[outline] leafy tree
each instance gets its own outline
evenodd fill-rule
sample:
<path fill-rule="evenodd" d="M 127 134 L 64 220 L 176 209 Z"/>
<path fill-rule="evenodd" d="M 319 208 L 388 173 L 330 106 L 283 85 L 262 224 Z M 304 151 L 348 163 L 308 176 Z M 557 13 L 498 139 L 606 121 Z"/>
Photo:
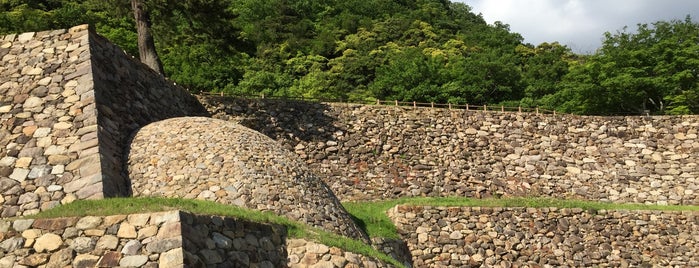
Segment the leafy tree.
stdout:
<path fill-rule="evenodd" d="M 639 24 L 635 33 L 629 33 L 625 29 L 614 34 L 606 33 L 604 44 L 600 51 L 586 62 L 571 69 L 570 74 L 565 77 L 564 88 L 558 95 L 547 99 L 560 101 L 554 104 L 564 111 L 572 111 L 587 114 L 678 114 L 699 112 L 697 97 L 699 90 L 697 71 L 699 64 L 695 53 L 699 50 L 699 24 L 693 22 L 689 16 L 685 20 L 668 22 L 660 21 L 651 25 Z M 575 96 L 563 101 L 562 95 Z"/>

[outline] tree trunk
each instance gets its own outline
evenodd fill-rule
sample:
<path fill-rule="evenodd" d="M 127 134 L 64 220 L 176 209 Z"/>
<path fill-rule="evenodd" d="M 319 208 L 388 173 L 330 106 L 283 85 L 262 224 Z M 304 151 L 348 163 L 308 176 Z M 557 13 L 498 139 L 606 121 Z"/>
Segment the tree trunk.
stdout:
<path fill-rule="evenodd" d="M 135 18 L 138 36 L 138 45 L 140 58 L 141 62 L 145 64 L 160 74 L 165 75 L 163 70 L 162 63 L 159 58 L 156 51 L 154 41 L 151 32 L 151 27 L 150 16 L 144 5 L 144 0 L 131 0 L 132 8 Z"/>

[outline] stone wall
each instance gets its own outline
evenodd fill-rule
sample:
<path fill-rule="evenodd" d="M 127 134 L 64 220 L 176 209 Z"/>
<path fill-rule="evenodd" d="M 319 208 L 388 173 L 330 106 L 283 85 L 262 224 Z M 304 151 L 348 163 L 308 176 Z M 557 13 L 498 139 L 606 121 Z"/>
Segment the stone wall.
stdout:
<path fill-rule="evenodd" d="M 0 155 L 0 217 L 10 217 L 35 213 L 78 198 L 97 198 L 103 195 L 94 189 L 102 187 L 78 187 L 75 181 L 87 181 L 95 183 L 101 180 L 99 161 L 100 157 L 97 150 L 97 125 L 92 83 L 90 52 L 88 46 L 89 38 L 87 27 L 82 26 L 69 29 L 0 37 Z"/>
<path fill-rule="evenodd" d="M 587 117 L 567 115 L 546 115 L 422 108 L 320 103 L 263 99 L 253 100 L 202 95 L 200 99 L 214 117 L 238 122 L 274 138 L 303 158 L 312 170 L 323 178 L 341 200 L 367 200 L 414 196 L 464 196 L 471 197 L 512 196 L 543 196 L 561 198 L 572 198 L 625 203 L 679 204 L 699 204 L 699 138 L 699 116 L 629 117 Z"/>
<path fill-rule="evenodd" d="M 31 214 L 77 199 L 86 199 L 129 195 L 131 189 L 124 172 L 126 143 L 132 131 L 148 123 L 170 117 L 206 113 L 196 99 L 185 90 L 168 82 L 83 25 L 66 30 L 49 31 L 0 37 L 0 157 L 0 216 L 7 217 Z"/>
<path fill-rule="evenodd" d="M 583 267 L 605 266 L 622 267 L 699 267 L 699 211 L 676 212 L 668 211 L 585 211 L 581 209 L 531 208 L 434 207 L 399 206 L 391 210 L 389 214 L 403 239 L 408 243 L 416 267 L 471 267 L 482 266 L 519 267 L 525 266 L 534 267 L 550 266 Z"/>
<path fill-rule="evenodd" d="M 67 266 L 80 267 L 256 267 L 391 267 L 382 262 L 357 254 L 299 239 L 286 239 L 286 229 L 282 226 L 250 222 L 234 218 L 196 215 L 179 211 L 142 214 L 78 217 L 50 219 L 19 219 L 8 221 L 0 221 L 0 267 L 63 267 Z"/>

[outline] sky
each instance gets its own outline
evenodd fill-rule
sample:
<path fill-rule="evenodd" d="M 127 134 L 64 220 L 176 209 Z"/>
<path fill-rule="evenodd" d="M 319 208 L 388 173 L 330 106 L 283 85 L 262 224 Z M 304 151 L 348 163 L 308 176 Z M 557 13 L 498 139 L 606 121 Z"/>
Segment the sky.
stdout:
<path fill-rule="evenodd" d="M 637 27 L 637 23 L 651 23 L 662 20 L 667 21 L 675 19 L 684 20 L 686 15 L 690 15 L 693 21 L 699 21 L 699 0 L 452 0 L 452 2 L 462 2 L 472 7 L 472 12 L 479 14 L 490 24 L 499 21 L 510 25 L 510 31 L 520 33 L 524 38 L 526 43 L 537 45 L 543 42 L 552 42 L 556 41 L 571 48 L 575 53 L 593 54 L 601 45 L 605 32 L 615 33 L 628 26 L 628 32 L 633 32 Z"/>

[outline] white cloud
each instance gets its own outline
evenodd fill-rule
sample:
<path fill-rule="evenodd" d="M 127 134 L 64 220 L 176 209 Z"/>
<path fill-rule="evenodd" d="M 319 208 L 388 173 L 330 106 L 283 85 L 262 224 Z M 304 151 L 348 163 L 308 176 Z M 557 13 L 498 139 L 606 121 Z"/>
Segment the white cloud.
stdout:
<path fill-rule="evenodd" d="M 451 0 L 458 2 L 463 2 L 473 7 L 473 12 L 482 14 L 485 20 L 490 23 L 497 21 L 509 24 L 512 31 L 522 34 L 526 42 L 534 44 L 557 41 L 570 47 L 577 52 L 592 52 L 600 46 L 604 32 L 615 32 L 628 25 L 629 30 L 635 30 L 638 23 L 651 23 L 661 20 L 684 19 L 686 15 L 699 15 L 699 1 L 693 0 L 666 0 L 662 1 L 654 0 Z M 692 18 L 697 21 L 697 16 Z"/>

